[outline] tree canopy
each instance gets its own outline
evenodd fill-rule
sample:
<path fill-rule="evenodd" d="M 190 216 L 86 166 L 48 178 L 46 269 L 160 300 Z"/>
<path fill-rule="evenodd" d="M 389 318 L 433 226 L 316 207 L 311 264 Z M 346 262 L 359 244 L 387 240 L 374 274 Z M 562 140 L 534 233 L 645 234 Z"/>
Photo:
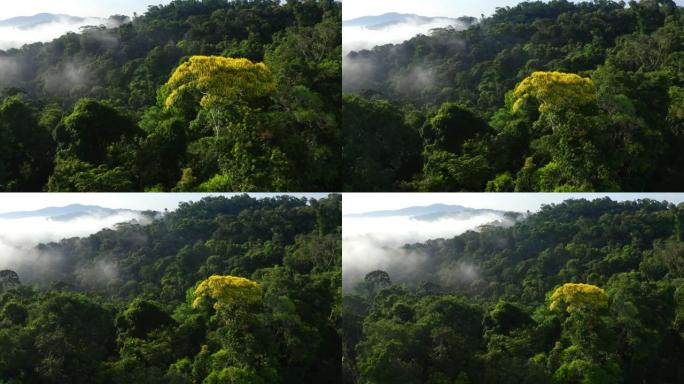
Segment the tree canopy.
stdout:
<path fill-rule="evenodd" d="M 125 222 L 86 237 L 65 239 L 31 248 L 50 267 L 41 269 L 19 265 L 17 271 L 0 271 L 0 381 L 10 383 L 262 383 L 341 382 L 341 195 L 312 199 L 281 196 L 258 199 L 244 195 L 229 197 L 208 197 L 192 203 L 181 203 L 177 210 L 163 213 L 147 212 L 148 224 L 141 221 Z"/>
<path fill-rule="evenodd" d="M 87 27 L 76 33 L 70 32 L 48 43 L 36 43 L 0 52 L 1 66 L 17 70 L 0 74 L 0 191 L 29 192 L 238 191 L 339 191 L 341 182 L 341 120 L 340 116 L 341 80 L 341 4 L 333 0 L 299 0 L 283 2 L 276 0 L 243 1 L 221 0 L 203 1 L 173 0 L 164 5 L 150 6 L 146 12 L 133 18 L 112 17 L 115 28 Z"/>
<path fill-rule="evenodd" d="M 346 383 L 550 383 L 672 383 L 683 381 L 684 335 L 681 327 L 684 311 L 679 224 L 684 206 L 650 200 L 616 202 L 605 198 L 591 201 L 579 199 L 543 206 L 538 212 L 520 216 L 509 226 L 483 226 L 454 237 L 388 248 L 388 271 L 371 271 L 354 286 L 345 287 L 343 302 L 343 368 Z M 455 267 L 467 264 L 473 272 L 469 278 L 456 278 Z M 406 254 L 421 255 L 408 268 L 402 259 Z"/>
<path fill-rule="evenodd" d="M 349 53 L 344 60 L 346 71 L 343 78 L 344 186 L 345 191 L 543 192 L 630 191 L 676 191 L 684 189 L 684 158 L 680 149 L 684 143 L 682 92 L 684 81 L 682 76 L 684 12 L 672 1 L 525 1 L 513 6 L 498 8 L 491 16 L 418 35 L 402 43 L 377 46 L 369 50 Z M 392 112 L 392 118 L 384 118 L 381 127 L 376 123 L 380 108 Z"/>
<path fill-rule="evenodd" d="M 268 67 L 262 63 L 253 63 L 247 59 L 236 59 L 213 56 L 192 56 L 188 61 L 178 66 L 165 85 L 169 93 L 164 102 L 166 107 L 171 107 L 185 94 L 194 92 L 201 95 L 200 106 L 209 107 L 217 103 L 236 101 L 240 98 L 253 98 L 268 95 L 275 91 L 275 81 Z"/>

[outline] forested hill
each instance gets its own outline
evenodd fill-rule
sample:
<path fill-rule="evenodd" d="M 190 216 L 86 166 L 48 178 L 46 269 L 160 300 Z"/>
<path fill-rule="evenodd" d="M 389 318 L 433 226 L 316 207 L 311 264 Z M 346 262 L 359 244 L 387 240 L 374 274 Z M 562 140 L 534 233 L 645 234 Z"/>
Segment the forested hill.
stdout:
<path fill-rule="evenodd" d="M 350 117 L 344 121 L 345 189 L 351 190 L 542 191 L 566 190 L 581 191 L 645 191 L 682 190 L 684 158 L 679 150 L 684 140 L 682 132 L 684 25 L 683 12 L 672 0 L 647 0 L 624 2 L 607 1 L 577 2 L 558 0 L 526 2 L 500 9 L 464 31 L 439 29 L 397 45 L 378 46 L 369 51 L 353 52 L 344 58 L 344 115 Z"/>
<path fill-rule="evenodd" d="M 648 200 L 617 203 L 606 198 L 593 201 L 573 200 L 546 207 L 509 228 L 487 227 L 446 240 L 438 240 L 407 246 L 406 251 L 424 255 L 427 267 L 397 281 L 381 270 L 370 273 L 354 292 L 347 292 L 344 299 L 344 326 L 345 380 L 350 383 L 418 383 L 435 382 L 490 383 L 512 382 L 519 383 L 676 383 L 684 380 L 684 267 L 684 207 Z M 453 273 L 467 266 L 471 274 Z"/>
<path fill-rule="evenodd" d="M 341 80 L 341 4 L 332 0 L 298 0 L 283 2 L 276 0 L 174 0 L 167 5 L 150 7 L 146 13 L 130 20 L 119 16 L 120 28 L 108 29 L 102 26 L 85 27 L 80 33 L 69 33 L 49 43 L 37 43 L 0 53 L 0 87 L 3 93 L 0 109 L 1 130 L 4 143 L 0 157 L 0 190 L 37 191 L 44 189 L 52 191 L 217 190 L 244 191 L 257 190 L 339 190 L 339 112 Z"/>
<path fill-rule="evenodd" d="M 148 225 L 126 223 L 84 238 L 75 238 L 38 246 L 35 251 L 43 253 L 42 264 L 35 267 L 41 274 L 18 276 L 11 271 L 0 271 L 0 381 L 10 383 L 274 383 L 335 382 L 340 379 L 341 197 L 335 194 L 318 201 L 288 197 L 256 199 L 244 195 L 230 198 L 210 197 L 195 203 L 186 203 Z"/>

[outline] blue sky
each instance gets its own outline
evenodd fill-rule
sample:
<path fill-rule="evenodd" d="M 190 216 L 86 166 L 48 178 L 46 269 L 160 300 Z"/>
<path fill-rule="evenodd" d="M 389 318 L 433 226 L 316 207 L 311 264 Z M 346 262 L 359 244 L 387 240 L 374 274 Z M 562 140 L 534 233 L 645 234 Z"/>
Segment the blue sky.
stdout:
<path fill-rule="evenodd" d="M 26 16 L 44 12 L 49 13 L 67 14 L 76 16 L 97 17 L 106 17 L 116 14 L 124 14 L 130 16 L 135 12 L 141 14 L 145 12 L 149 5 L 169 4 L 171 0 L 23 0 L 17 1 L 3 0 L 0 12 L 0 20 L 18 16 Z"/>
<path fill-rule="evenodd" d="M 514 6 L 522 1 L 516 0 L 343 0 L 343 19 L 346 20 L 367 15 L 377 15 L 388 12 L 411 13 L 427 16 L 434 16 L 457 17 L 464 15 L 478 17 L 482 14 L 491 15 L 497 7 Z M 677 4 L 684 5 L 684 0 L 676 0 Z"/>
<path fill-rule="evenodd" d="M 200 193 L 6 193 L 0 195 L 0 213 L 35 210 L 47 207 L 62 206 L 73 204 L 96 205 L 108 208 L 122 208 L 138 210 L 152 210 L 161 211 L 165 209 L 174 210 L 180 202 L 197 201 L 209 195 L 222 195 L 227 196 L 236 195 L 232 193 L 212 193 L 208 194 Z M 287 193 L 291 196 L 321 198 L 327 196 L 327 193 Z M 281 193 L 249 193 L 256 198 L 284 195 Z"/>
<path fill-rule="evenodd" d="M 684 202 L 684 193 L 655 193 L 651 194 L 645 193 L 390 193 L 362 194 L 343 194 L 343 214 L 351 214 L 382 210 L 391 210 L 415 206 L 425 206 L 438 203 L 458 205 L 474 208 L 486 208 L 499 210 L 523 212 L 530 211 L 535 212 L 544 204 L 557 203 L 570 199 L 577 199 L 584 198 L 590 200 L 607 196 L 616 201 L 634 200 L 646 198 L 659 201 L 668 201 L 676 204 Z"/>

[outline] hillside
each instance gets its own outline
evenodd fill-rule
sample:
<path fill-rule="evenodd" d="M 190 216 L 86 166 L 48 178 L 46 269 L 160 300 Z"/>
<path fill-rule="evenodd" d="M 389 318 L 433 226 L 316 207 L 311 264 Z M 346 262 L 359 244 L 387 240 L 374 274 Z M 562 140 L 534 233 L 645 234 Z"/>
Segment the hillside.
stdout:
<path fill-rule="evenodd" d="M 613 1 L 575 2 L 562 0 L 546 2 L 524 2 L 512 7 L 503 8 L 464 31 L 446 27 L 397 45 L 378 46 L 369 51 L 352 52 L 344 58 L 343 91 L 344 140 L 343 153 L 345 191 L 409 190 L 430 191 L 667 191 L 684 189 L 684 159 L 679 149 L 684 143 L 682 126 L 684 27 L 683 11 L 670 0 L 622 3 Z"/>
<path fill-rule="evenodd" d="M 120 27 L 91 26 L 78 33 L 68 33 L 48 43 L 36 43 L 0 52 L 0 131 L 5 139 L 0 146 L 0 191 L 242 191 L 339 191 L 341 48 L 341 4 L 332 0 L 260 1 L 211 1 L 175 0 L 167 5 L 150 7 L 145 14 L 128 21 L 124 16 L 114 16 Z"/>
<path fill-rule="evenodd" d="M 605 198 L 592 201 L 570 200 L 560 204 L 547 206 L 510 227 L 483 227 L 446 240 L 436 240 L 405 246 L 398 254 L 421 254 L 428 261 L 397 276 L 381 271 L 372 272 L 352 290 L 345 292 L 343 322 L 345 383 L 415 383 L 438 382 L 485 383 L 515 382 L 520 383 L 675 383 L 684 380 L 684 372 L 680 363 L 684 356 L 684 206 L 649 200 L 618 202 Z"/>
<path fill-rule="evenodd" d="M 340 373 L 341 197 L 334 195 L 316 201 L 285 196 L 258 200 L 244 195 L 230 198 L 212 197 L 193 203 L 182 203 L 178 209 L 154 220 L 149 226 L 130 222 L 83 238 L 73 238 L 37 246 L 34 251 L 43 254 L 43 265 L 36 265 L 36 273 L 17 274 L 10 270 L 0 271 L 0 377 L 4 382 L 39 383 L 59 382 L 80 383 L 217 383 L 221 382 L 264 383 L 340 382 Z"/>

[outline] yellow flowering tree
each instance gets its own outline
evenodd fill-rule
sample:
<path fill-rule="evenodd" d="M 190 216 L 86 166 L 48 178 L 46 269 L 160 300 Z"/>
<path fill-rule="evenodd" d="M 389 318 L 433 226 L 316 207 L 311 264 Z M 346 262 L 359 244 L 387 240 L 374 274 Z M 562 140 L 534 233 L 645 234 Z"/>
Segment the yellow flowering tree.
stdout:
<path fill-rule="evenodd" d="M 242 277 L 214 275 L 203 281 L 197 286 L 194 292 L 193 308 L 197 308 L 208 302 L 213 302 L 213 306 L 216 310 L 236 304 L 243 304 L 248 305 L 260 302 L 262 297 L 262 290 L 259 284 L 256 282 Z"/>
<path fill-rule="evenodd" d="M 578 311 L 591 310 L 597 310 L 607 308 L 608 304 L 608 299 L 604 290 L 594 285 L 584 284 L 567 283 L 556 289 L 552 294 L 550 300 L 550 310 L 558 310 L 562 303 L 566 305 L 565 310 L 571 314 Z"/>
<path fill-rule="evenodd" d="M 513 92 L 515 100 L 512 108 L 513 112 L 517 112 L 528 99 L 536 99 L 540 102 L 539 111 L 543 113 L 548 110 L 555 107 L 562 108 L 577 108 L 597 101 L 597 92 L 596 87 L 592 79 L 582 77 L 576 74 L 557 72 L 534 72 L 518 84 Z"/>
<path fill-rule="evenodd" d="M 268 67 L 263 63 L 252 63 L 249 59 L 239 58 L 230 58 L 218 56 L 192 56 L 189 60 L 177 67 L 165 86 L 168 93 L 164 101 L 165 106 L 169 108 L 173 106 L 188 92 L 199 92 L 201 96 L 200 103 L 201 107 L 209 107 L 219 102 L 229 102 L 245 98 L 252 98 L 265 96 L 275 91 L 276 86 L 274 78 Z"/>

